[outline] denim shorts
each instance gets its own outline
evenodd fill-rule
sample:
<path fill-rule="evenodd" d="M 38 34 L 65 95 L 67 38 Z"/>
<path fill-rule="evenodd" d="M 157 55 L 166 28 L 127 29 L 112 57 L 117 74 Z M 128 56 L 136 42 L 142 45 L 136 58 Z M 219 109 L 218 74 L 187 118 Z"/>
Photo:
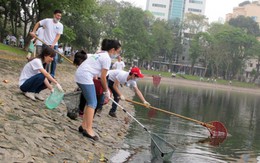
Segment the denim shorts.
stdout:
<path fill-rule="evenodd" d="M 86 100 L 86 106 L 90 107 L 94 109 L 96 108 L 97 104 L 96 92 L 94 84 L 81 84 L 77 83 L 83 94 Z"/>

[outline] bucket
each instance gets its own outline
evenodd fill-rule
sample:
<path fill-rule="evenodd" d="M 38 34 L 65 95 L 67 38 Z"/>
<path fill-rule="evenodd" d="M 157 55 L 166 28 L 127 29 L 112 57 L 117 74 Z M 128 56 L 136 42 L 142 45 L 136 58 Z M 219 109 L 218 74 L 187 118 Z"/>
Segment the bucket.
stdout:
<path fill-rule="evenodd" d="M 55 87 L 54 90 L 54 92 L 50 94 L 50 96 L 45 100 L 45 104 L 47 108 L 51 110 L 57 107 L 61 102 L 63 100 L 64 94 L 63 92 L 59 90 Z"/>

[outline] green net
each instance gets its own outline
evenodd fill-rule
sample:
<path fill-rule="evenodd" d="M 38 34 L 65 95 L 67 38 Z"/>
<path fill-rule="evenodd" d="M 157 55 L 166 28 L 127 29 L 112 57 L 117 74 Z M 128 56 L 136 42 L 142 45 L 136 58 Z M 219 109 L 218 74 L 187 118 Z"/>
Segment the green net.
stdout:
<path fill-rule="evenodd" d="M 161 160 L 166 161 L 170 160 L 172 156 L 174 151 L 175 151 L 176 147 L 169 143 L 159 136 L 153 133 L 149 134 L 151 135 L 151 152 L 153 157 Z"/>

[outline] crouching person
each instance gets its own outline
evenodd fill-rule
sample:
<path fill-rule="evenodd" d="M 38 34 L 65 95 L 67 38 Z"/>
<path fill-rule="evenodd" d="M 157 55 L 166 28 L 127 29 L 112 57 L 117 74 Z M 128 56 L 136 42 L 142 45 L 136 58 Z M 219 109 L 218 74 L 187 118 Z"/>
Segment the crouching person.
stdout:
<path fill-rule="evenodd" d="M 144 76 L 138 67 L 134 67 L 128 72 L 120 70 L 110 70 L 108 71 L 109 75 L 108 82 L 108 86 L 112 92 L 112 93 L 114 97 L 114 101 L 118 103 L 121 98 L 121 100 L 125 100 L 125 99 L 124 95 L 120 92 L 119 87 L 119 85 L 123 85 L 126 84 L 126 86 L 129 86 L 134 89 L 135 93 L 137 94 L 139 98 L 144 104 L 148 106 L 150 105 L 145 99 L 143 95 L 139 89 L 138 89 L 136 81 L 140 78 L 143 78 Z M 113 103 L 111 108 L 109 114 L 111 117 L 116 117 L 117 104 Z"/>
<path fill-rule="evenodd" d="M 56 85 L 59 90 L 63 91 L 62 88 L 58 82 L 43 68 L 43 64 L 48 64 L 52 62 L 55 56 L 55 52 L 50 48 L 46 47 L 42 52 L 40 55 L 33 59 L 25 65 L 21 73 L 19 80 L 19 86 L 22 92 L 24 92 L 25 96 L 33 100 L 34 100 L 38 99 L 43 101 L 45 99 L 38 94 L 43 90 L 47 88 L 52 92 L 54 91 L 52 85 L 49 83 L 52 82 Z"/>

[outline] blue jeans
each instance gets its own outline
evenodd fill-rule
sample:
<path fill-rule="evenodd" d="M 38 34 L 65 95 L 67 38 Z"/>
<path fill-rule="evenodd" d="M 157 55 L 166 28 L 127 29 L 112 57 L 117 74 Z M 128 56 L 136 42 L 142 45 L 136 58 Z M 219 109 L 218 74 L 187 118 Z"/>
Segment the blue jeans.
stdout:
<path fill-rule="evenodd" d="M 86 104 L 85 105 L 94 109 L 96 109 L 97 105 L 97 101 L 96 92 L 94 84 L 81 84 L 77 83 L 77 84 L 81 90 L 85 98 L 86 102 Z"/>
<path fill-rule="evenodd" d="M 114 90 L 113 86 L 114 82 L 110 80 L 108 80 L 108 86 L 112 92 L 114 99 L 114 101 L 118 103 L 119 101 L 119 96 L 115 90 Z M 112 103 L 112 108 L 110 110 L 111 113 L 114 112 L 112 113 L 116 112 L 117 108 L 117 105 L 114 103 Z"/>
<path fill-rule="evenodd" d="M 46 87 L 44 83 L 45 77 L 42 73 L 38 73 L 40 74 L 37 74 L 26 80 L 20 87 L 21 91 L 25 92 L 29 92 L 38 93 L 43 90 L 47 88 Z"/>
<path fill-rule="evenodd" d="M 50 73 L 54 78 L 56 69 L 58 57 L 59 54 L 56 53 L 56 55 L 51 63 L 50 72 Z M 58 48 L 58 47 L 56 44 L 54 47 L 54 50 L 57 50 Z M 43 44 L 42 49 L 46 48 L 47 45 Z M 46 69 L 48 72 L 49 68 L 48 65 Z"/>

